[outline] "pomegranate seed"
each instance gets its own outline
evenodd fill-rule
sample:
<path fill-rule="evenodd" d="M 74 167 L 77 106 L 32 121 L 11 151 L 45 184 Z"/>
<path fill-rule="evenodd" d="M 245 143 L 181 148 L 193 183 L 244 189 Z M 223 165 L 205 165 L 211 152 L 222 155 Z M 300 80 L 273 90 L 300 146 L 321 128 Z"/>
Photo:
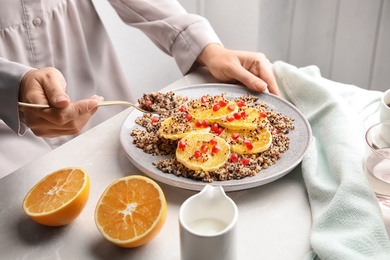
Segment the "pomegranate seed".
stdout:
<path fill-rule="evenodd" d="M 224 107 L 229 103 L 225 100 L 221 100 L 217 103 L 221 106 L 219 107 Z"/>
<path fill-rule="evenodd" d="M 192 115 L 188 113 L 185 115 L 185 116 L 188 121 L 191 121 L 192 119 Z"/>
<path fill-rule="evenodd" d="M 205 128 L 209 127 L 209 123 L 208 120 L 205 119 L 204 121 L 203 119 L 202 126 Z"/>
<path fill-rule="evenodd" d="M 146 107 L 150 108 L 152 104 L 152 101 L 148 100 L 146 100 L 145 103 Z"/>
<path fill-rule="evenodd" d="M 218 143 L 217 139 L 215 138 L 213 138 L 209 141 L 211 145 L 217 145 Z"/>
<path fill-rule="evenodd" d="M 218 153 L 221 149 L 221 147 L 217 144 L 213 146 L 212 149 L 212 153 L 214 154 Z"/>
<path fill-rule="evenodd" d="M 229 105 L 227 109 L 230 111 L 234 111 L 235 109 L 235 105 Z"/>
<path fill-rule="evenodd" d="M 201 102 L 204 103 L 208 102 L 207 101 L 207 96 L 202 96 L 201 98 Z"/>
<path fill-rule="evenodd" d="M 249 159 L 244 157 L 244 158 L 241 159 L 240 162 L 242 165 L 248 165 L 249 163 Z"/>
<path fill-rule="evenodd" d="M 231 137 L 233 140 L 237 140 L 238 139 L 240 135 L 237 133 L 233 133 L 232 132 Z"/>
<path fill-rule="evenodd" d="M 268 115 L 264 112 L 261 112 L 260 115 L 261 117 L 266 118 L 267 116 Z"/>
<path fill-rule="evenodd" d="M 213 105 L 213 108 L 212 108 L 214 112 L 216 112 L 220 110 L 221 106 L 218 104 Z"/>
<path fill-rule="evenodd" d="M 184 106 L 181 106 L 179 109 L 180 112 L 186 112 L 187 110 L 188 109 Z"/>
<path fill-rule="evenodd" d="M 197 149 L 194 153 L 195 158 L 198 159 L 202 156 L 201 152 L 198 150 Z"/>
<path fill-rule="evenodd" d="M 280 130 L 276 128 L 275 128 L 274 132 L 276 133 L 274 134 L 279 134 L 280 132 Z"/>
<path fill-rule="evenodd" d="M 240 114 L 242 118 L 244 118 L 248 117 L 248 113 L 246 111 L 242 111 Z"/>
<path fill-rule="evenodd" d="M 200 120 L 196 120 L 195 124 L 196 128 L 197 126 L 198 128 L 203 126 L 202 122 Z"/>
<path fill-rule="evenodd" d="M 236 120 L 237 120 L 241 119 L 241 115 L 238 113 L 234 113 L 233 115 Z"/>
<path fill-rule="evenodd" d="M 185 140 L 181 139 L 178 143 L 178 148 L 182 149 L 183 151 L 186 147 L 186 143 Z"/>
<path fill-rule="evenodd" d="M 253 145 L 250 141 L 246 140 L 245 139 L 244 143 L 246 147 L 248 150 L 252 150 L 253 149 Z"/>
<path fill-rule="evenodd" d="M 223 128 L 219 127 L 215 132 L 215 134 L 219 136 L 224 130 Z"/>
<path fill-rule="evenodd" d="M 217 132 L 219 127 L 220 126 L 216 123 L 215 123 L 211 125 L 211 131 L 213 132 Z"/>
<path fill-rule="evenodd" d="M 237 162 L 238 160 L 238 155 L 236 153 L 232 153 L 230 157 L 231 161 L 233 162 Z"/>
<path fill-rule="evenodd" d="M 159 121 L 159 117 L 155 116 L 152 118 L 152 123 L 157 123 Z"/>
<path fill-rule="evenodd" d="M 203 145 L 200 147 L 200 151 L 203 153 L 207 153 L 207 152 L 209 148 L 209 146 L 207 145 Z"/>
<path fill-rule="evenodd" d="M 245 106 L 245 102 L 242 100 L 237 100 L 236 103 L 238 107 L 242 107 Z"/>
<path fill-rule="evenodd" d="M 230 122 L 231 122 L 235 119 L 233 115 L 227 115 L 226 118 L 227 121 Z"/>

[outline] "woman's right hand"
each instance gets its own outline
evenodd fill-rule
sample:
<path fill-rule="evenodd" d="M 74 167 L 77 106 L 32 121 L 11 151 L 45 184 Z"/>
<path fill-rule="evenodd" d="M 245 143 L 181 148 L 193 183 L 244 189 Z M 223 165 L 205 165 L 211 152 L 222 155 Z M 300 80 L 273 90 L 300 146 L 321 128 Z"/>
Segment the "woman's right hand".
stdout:
<path fill-rule="evenodd" d="M 21 118 L 28 127 L 32 130 L 35 135 L 43 137 L 55 137 L 65 135 L 71 135 L 79 133 L 92 116 L 97 110 L 99 97 L 94 96 L 89 99 L 83 99 L 72 104 L 69 97 L 66 93 L 66 82 L 64 77 L 60 71 L 52 67 L 49 67 L 35 70 L 31 70 L 24 75 L 21 81 L 19 92 L 19 101 L 23 102 L 39 104 L 47 104 L 51 106 L 50 108 L 36 108 L 18 107 L 21 114 Z"/>

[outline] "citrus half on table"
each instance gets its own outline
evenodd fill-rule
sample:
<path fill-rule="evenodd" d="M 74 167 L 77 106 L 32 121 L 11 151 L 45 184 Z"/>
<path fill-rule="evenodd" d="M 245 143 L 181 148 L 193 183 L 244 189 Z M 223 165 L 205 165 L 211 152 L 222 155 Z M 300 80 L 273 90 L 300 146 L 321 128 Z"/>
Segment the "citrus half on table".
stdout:
<path fill-rule="evenodd" d="M 160 231 L 165 223 L 167 211 L 167 206 L 164 193 L 156 182 L 149 178 L 137 175 L 130 175 L 114 181 L 108 186 L 101 196 L 96 206 L 95 213 L 95 222 L 98 229 L 103 236 L 109 241 L 119 246 L 128 248 L 141 246 L 152 240 Z"/>
<path fill-rule="evenodd" d="M 81 168 L 76 167 L 72 168 L 63 168 L 48 175 L 36 184 L 27 194 L 24 199 L 22 207 L 26 214 L 31 218 L 37 222 L 49 226 L 60 226 L 68 224 L 74 220 L 82 211 L 87 202 L 90 191 L 90 180 L 85 170 Z"/>
<path fill-rule="evenodd" d="M 213 134 L 209 133 L 199 133 L 195 132 L 185 136 L 179 141 L 178 146 L 176 150 L 176 159 L 185 166 L 189 169 L 193 170 L 214 171 L 218 169 L 224 165 L 228 159 L 230 155 L 230 148 L 228 143 L 223 139 Z"/>

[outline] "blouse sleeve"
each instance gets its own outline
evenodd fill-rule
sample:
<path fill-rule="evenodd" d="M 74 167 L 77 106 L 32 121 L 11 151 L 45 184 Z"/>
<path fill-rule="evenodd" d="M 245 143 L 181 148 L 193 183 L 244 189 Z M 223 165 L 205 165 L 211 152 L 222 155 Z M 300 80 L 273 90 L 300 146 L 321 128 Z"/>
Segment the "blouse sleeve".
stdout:
<path fill-rule="evenodd" d="M 187 13 L 185 9 L 175 0 L 116 0 L 109 0 L 112 5 L 122 20 L 127 24 L 143 31 L 158 47 L 169 55 L 173 56 L 182 73 L 185 74 L 189 71 L 205 46 L 211 43 L 222 43 L 207 20 L 201 16 Z"/>
<path fill-rule="evenodd" d="M 8 60 L 0 57 L 0 119 L 4 121 L 15 133 L 23 134 L 25 130 L 25 126 L 20 123 L 17 104 L 18 100 L 20 80 L 26 72 L 32 69 L 31 67 L 27 66 L 14 62 Z"/>

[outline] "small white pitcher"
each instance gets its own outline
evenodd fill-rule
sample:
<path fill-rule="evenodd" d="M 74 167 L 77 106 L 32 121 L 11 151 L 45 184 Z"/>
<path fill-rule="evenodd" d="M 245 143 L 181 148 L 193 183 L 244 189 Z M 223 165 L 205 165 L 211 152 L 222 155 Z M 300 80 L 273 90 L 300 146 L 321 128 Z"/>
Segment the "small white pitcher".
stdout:
<path fill-rule="evenodd" d="M 180 208 L 179 216 L 180 230 L 180 239 L 181 259 L 184 260 L 210 260 L 232 260 L 237 259 L 236 245 L 236 236 L 235 231 L 238 218 L 238 210 L 236 204 L 225 193 L 222 186 L 214 186 L 207 184 L 201 192 L 187 199 Z"/>

